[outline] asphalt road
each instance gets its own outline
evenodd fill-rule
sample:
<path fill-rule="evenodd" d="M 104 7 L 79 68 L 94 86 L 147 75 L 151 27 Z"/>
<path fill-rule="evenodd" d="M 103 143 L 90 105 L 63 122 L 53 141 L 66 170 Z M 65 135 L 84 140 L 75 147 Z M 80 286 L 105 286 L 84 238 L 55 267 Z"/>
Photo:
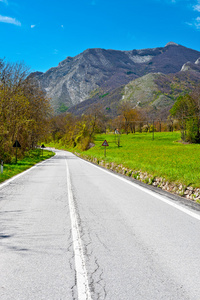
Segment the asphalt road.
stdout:
<path fill-rule="evenodd" d="M 0 185 L 0 300 L 61 300 L 69 300 L 73 299 L 84 300 L 97 299 L 120 300 L 200 300 L 200 212 L 163 195 L 151 191 L 134 183 L 129 180 L 86 162 L 70 153 L 63 151 L 56 151 L 57 155 L 53 158 L 35 167 L 12 180 Z"/>

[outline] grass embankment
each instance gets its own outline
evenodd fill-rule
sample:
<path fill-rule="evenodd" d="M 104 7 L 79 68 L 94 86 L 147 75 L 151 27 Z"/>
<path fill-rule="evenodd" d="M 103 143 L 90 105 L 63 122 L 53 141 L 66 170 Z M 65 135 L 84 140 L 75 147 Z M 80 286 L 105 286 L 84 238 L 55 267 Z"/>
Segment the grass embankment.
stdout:
<path fill-rule="evenodd" d="M 77 151 L 79 153 L 87 155 L 87 157 L 94 157 L 99 160 L 103 160 L 109 163 L 112 162 L 123 165 L 125 167 L 134 170 L 145 172 L 154 176 L 165 178 L 166 181 L 182 184 L 186 186 L 200 187 L 200 145 L 196 144 L 184 144 L 180 143 L 180 133 L 176 132 L 170 133 L 168 132 L 154 133 L 154 140 L 152 140 L 152 133 L 139 133 L 120 136 L 120 147 L 118 148 L 116 141 L 116 136 L 112 134 L 105 134 L 97 135 L 95 139 L 95 147 L 83 152 Z M 106 150 L 106 157 L 104 157 L 104 148 L 101 143 L 106 139 L 109 145 Z"/>
<path fill-rule="evenodd" d="M 45 150 L 43 150 L 43 154 L 42 156 L 42 151 L 41 149 L 37 149 L 35 150 L 29 151 L 23 159 L 18 159 L 17 164 L 15 162 L 15 158 L 13 158 L 13 162 L 9 164 L 4 164 L 3 169 L 3 174 L 1 174 L 1 169 L 0 172 L 0 182 L 2 182 L 28 169 L 34 165 L 39 162 L 47 159 L 53 156 L 54 154 L 53 152 Z"/>

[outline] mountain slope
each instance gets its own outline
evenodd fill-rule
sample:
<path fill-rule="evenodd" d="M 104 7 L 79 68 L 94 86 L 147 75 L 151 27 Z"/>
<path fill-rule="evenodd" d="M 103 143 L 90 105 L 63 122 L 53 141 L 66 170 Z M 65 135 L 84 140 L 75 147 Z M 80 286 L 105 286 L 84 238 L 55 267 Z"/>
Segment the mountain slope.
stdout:
<path fill-rule="evenodd" d="M 124 87 L 123 92 L 122 101 L 130 101 L 133 105 L 141 107 L 150 107 L 160 111 L 165 110 L 166 112 L 166 108 L 170 109 L 174 103 L 178 96 L 183 95 L 192 91 L 200 82 L 200 67 L 198 71 L 194 68 L 195 69 L 186 70 L 173 74 L 166 75 L 161 73 L 150 73 L 146 75 L 131 82 Z"/>
<path fill-rule="evenodd" d="M 200 52 L 173 43 L 169 43 L 164 47 L 150 49 L 123 51 L 99 49 L 89 49 L 74 57 L 68 57 L 56 67 L 52 68 L 45 73 L 36 72 L 32 74 L 39 82 L 41 87 L 51 99 L 51 103 L 57 112 L 63 104 L 68 107 L 72 107 L 88 99 L 94 99 L 96 95 L 102 95 L 110 93 L 133 80 L 143 76 L 149 73 L 161 72 L 166 74 L 179 72 L 184 64 L 189 61 L 194 64 L 200 57 Z"/>
<path fill-rule="evenodd" d="M 196 86 L 200 84 L 200 64 L 198 67 L 194 64 L 190 64 L 190 70 L 186 70 L 183 65 L 182 71 L 175 73 L 168 74 L 158 73 L 150 73 L 131 81 L 127 84 L 111 91 L 103 95 L 99 93 L 95 95 L 91 98 L 69 109 L 69 112 L 79 115 L 83 113 L 93 104 L 97 104 L 102 105 L 105 110 L 112 116 L 117 116 L 117 109 L 120 103 L 124 101 L 130 101 L 133 107 L 144 108 L 149 109 L 149 115 L 166 118 L 170 109 L 174 103 L 178 96 L 191 92 Z"/>

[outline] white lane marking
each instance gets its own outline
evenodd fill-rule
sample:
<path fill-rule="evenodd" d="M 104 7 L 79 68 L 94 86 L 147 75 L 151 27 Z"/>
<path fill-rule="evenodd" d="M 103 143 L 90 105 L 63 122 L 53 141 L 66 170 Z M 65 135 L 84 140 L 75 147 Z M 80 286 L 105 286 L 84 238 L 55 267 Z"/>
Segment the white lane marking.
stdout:
<path fill-rule="evenodd" d="M 42 164 L 51 159 L 57 155 L 57 154 L 56 152 L 55 156 L 52 157 L 43 161 L 38 163 L 30 168 L 16 175 L 2 183 L 0 183 L 0 189 L 9 184 L 13 181 L 22 176 L 33 170 L 33 169 Z"/>
<path fill-rule="evenodd" d="M 75 207 L 72 190 L 69 169 L 68 164 L 66 159 L 66 161 L 67 178 L 69 205 L 71 222 L 72 234 L 74 251 L 75 259 L 75 265 L 77 282 L 78 298 L 80 300 L 91 300 L 91 298 L 88 281 L 83 250 L 81 239 L 80 235 L 78 222 Z"/>
<path fill-rule="evenodd" d="M 155 192 L 149 190 L 141 186 L 126 179 L 110 172 L 107 170 L 95 165 L 92 163 L 82 159 L 85 162 L 92 166 L 97 168 L 106 173 L 109 174 L 114 177 L 133 186 L 138 189 L 154 197 L 171 206 L 177 209 L 194 218 L 200 221 L 200 215 L 196 213 L 195 213 L 190 210 L 179 205 L 174 203 L 163 196 L 159 195 Z"/>

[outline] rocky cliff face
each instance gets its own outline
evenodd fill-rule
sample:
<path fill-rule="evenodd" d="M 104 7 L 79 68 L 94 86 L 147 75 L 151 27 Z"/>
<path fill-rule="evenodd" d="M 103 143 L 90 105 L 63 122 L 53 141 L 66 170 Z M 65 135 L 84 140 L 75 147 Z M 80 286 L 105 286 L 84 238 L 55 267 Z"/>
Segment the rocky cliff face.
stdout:
<path fill-rule="evenodd" d="M 117 89 L 133 80 L 143 76 L 149 73 L 155 73 L 159 72 L 166 74 L 179 72 L 184 64 L 186 64 L 185 68 L 189 68 L 186 63 L 190 61 L 195 68 L 199 68 L 199 64 L 200 52 L 190 49 L 171 42 L 164 47 L 149 49 L 126 51 L 122 51 L 99 49 L 89 49 L 74 57 L 68 57 L 56 67 L 52 68 L 45 73 L 36 72 L 32 74 L 39 82 L 40 86 L 51 100 L 52 105 L 57 112 L 63 104 L 67 107 L 72 107 L 88 99 L 92 99 L 97 95 L 100 97 Z"/>

